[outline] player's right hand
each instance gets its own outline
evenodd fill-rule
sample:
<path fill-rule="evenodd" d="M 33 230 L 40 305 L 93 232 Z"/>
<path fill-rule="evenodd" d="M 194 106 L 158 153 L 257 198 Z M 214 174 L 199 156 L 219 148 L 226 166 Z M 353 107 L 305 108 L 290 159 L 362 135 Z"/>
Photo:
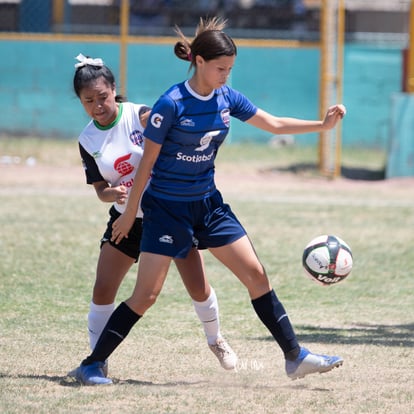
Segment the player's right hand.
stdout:
<path fill-rule="evenodd" d="M 124 237 L 128 239 L 128 234 L 134 222 L 135 218 L 134 216 L 130 217 L 130 215 L 125 211 L 119 218 L 115 220 L 112 226 L 112 234 L 111 241 L 115 243 L 115 244 L 119 244 Z"/>
<path fill-rule="evenodd" d="M 122 186 L 114 187 L 113 189 L 115 192 L 115 201 L 117 204 L 122 205 L 126 203 L 128 196 L 127 188 L 125 186 L 121 185 Z"/>

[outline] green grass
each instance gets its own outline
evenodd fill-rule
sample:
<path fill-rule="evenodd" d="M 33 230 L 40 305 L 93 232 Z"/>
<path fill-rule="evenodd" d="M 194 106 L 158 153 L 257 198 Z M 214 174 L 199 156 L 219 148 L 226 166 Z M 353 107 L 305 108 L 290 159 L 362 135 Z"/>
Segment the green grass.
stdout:
<path fill-rule="evenodd" d="M 412 267 L 414 263 L 413 243 L 414 209 L 412 181 L 368 182 L 322 179 L 315 171 L 310 175 L 288 173 L 292 164 L 315 164 L 315 150 L 294 147 L 278 149 L 250 146 L 224 146 L 218 161 L 218 182 L 224 196 L 245 226 L 277 292 L 288 311 L 301 342 L 316 352 L 337 353 L 345 358 L 344 366 L 326 375 L 319 375 L 292 382 L 284 374 L 282 355 L 253 312 L 246 291 L 226 269 L 206 254 L 207 272 L 219 298 L 222 331 L 241 358 L 237 374 L 223 371 L 208 349 L 200 326 L 176 271 L 172 268 L 160 298 L 111 357 L 110 372 L 117 384 L 106 388 L 80 386 L 65 375 L 88 354 L 86 319 L 98 252 L 99 239 L 106 223 L 108 206 L 98 201 L 92 188 L 86 186 L 74 141 L 0 140 L 2 155 L 35 156 L 39 163 L 31 168 L 24 165 L 0 165 L 0 313 L 0 413 L 78 413 L 83 412 L 112 413 L 348 413 L 414 413 L 412 386 L 414 315 Z M 301 264 L 302 249 L 313 236 L 329 232 L 340 235 L 350 244 L 354 255 L 354 270 L 344 282 L 327 288 L 316 285 L 304 276 Z M 381 169 L 384 155 L 367 152 L 355 151 L 348 165 Z M 127 298 L 135 283 L 135 266 L 129 273 L 121 288 L 119 300 Z"/>

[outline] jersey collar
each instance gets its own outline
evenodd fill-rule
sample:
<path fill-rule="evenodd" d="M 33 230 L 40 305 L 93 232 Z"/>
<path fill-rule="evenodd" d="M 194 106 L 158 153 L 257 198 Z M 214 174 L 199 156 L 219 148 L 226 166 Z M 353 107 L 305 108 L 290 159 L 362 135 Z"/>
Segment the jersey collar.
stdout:
<path fill-rule="evenodd" d="M 211 99 L 214 95 L 215 91 L 214 89 L 208 96 L 204 96 L 200 95 L 193 90 L 189 84 L 189 82 L 187 79 L 184 84 L 188 92 L 196 98 L 203 101 L 207 101 Z"/>
<path fill-rule="evenodd" d="M 97 129 L 98 128 L 100 130 L 108 130 L 115 126 L 119 121 L 122 115 L 123 109 L 123 105 L 121 101 L 119 104 L 117 117 L 112 121 L 109 125 L 105 126 L 100 125 L 99 123 L 94 120 L 93 122 Z"/>

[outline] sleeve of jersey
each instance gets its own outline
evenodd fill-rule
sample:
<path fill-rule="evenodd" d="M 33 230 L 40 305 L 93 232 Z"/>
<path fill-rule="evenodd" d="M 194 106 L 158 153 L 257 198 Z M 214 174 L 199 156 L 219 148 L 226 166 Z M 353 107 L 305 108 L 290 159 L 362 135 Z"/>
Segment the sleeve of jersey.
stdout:
<path fill-rule="evenodd" d="M 79 149 L 82 161 L 83 166 L 85 171 L 87 184 L 92 184 L 99 181 L 105 181 L 105 180 L 100 173 L 97 165 L 94 159 L 84 148 L 80 143 L 79 145 Z"/>
<path fill-rule="evenodd" d="M 163 95 L 155 104 L 152 110 L 146 127 L 144 131 L 144 137 L 158 144 L 162 145 L 174 120 L 175 116 L 175 104 L 173 100 L 167 95 Z"/>
<path fill-rule="evenodd" d="M 243 94 L 229 87 L 229 92 L 231 103 L 231 110 L 230 115 L 244 122 L 246 121 L 256 114 L 258 108 Z"/>

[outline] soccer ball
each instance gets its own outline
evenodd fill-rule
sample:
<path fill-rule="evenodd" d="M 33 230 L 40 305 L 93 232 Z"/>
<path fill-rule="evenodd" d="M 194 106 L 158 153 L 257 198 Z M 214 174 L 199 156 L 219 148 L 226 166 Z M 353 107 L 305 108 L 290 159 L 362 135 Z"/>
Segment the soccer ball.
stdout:
<path fill-rule="evenodd" d="M 343 240 L 336 236 L 332 235 L 322 235 L 311 240 L 305 248 L 303 254 L 302 262 L 306 275 L 316 282 L 321 285 L 328 286 L 335 284 L 343 280 L 348 276 L 352 269 L 353 263 L 353 259 L 351 249 Z"/>

